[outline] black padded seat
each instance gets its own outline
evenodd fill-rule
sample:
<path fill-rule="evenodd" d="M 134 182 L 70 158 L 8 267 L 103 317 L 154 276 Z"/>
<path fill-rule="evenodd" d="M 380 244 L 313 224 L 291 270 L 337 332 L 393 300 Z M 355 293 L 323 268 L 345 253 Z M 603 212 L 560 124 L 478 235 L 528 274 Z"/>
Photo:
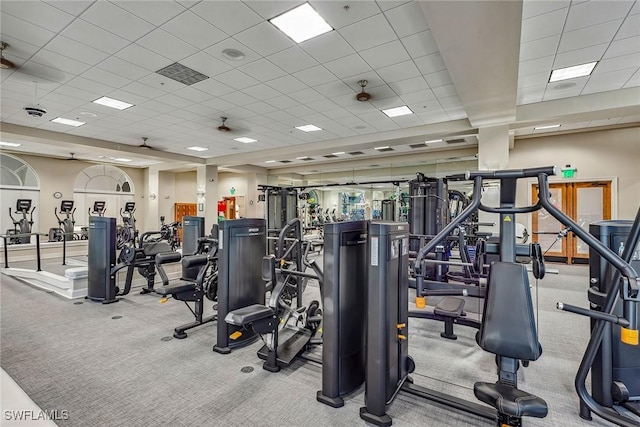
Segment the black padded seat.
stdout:
<path fill-rule="evenodd" d="M 234 310 L 228 313 L 225 318 L 225 322 L 237 326 L 245 326 L 257 321 L 269 318 L 273 315 L 273 310 L 266 306 L 259 304 L 254 304 L 249 306 Z"/>
<path fill-rule="evenodd" d="M 162 287 L 153 290 L 158 294 L 166 297 L 166 296 L 195 290 L 197 284 L 190 282 L 181 283 Z"/>
<path fill-rule="evenodd" d="M 433 313 L 439 315 L 449 317 L 460 317 L 464 308 L 465 302 L 463 299 L 453 297 L 445 296 L 438 303 L 434 308 Z"/>
<path fill-rule="evenodd" d="M 158 255 L 156 254 L 168 252 L 173 252 L 169 244 L 165 241 L 160 241 L 158 242 L 144 242 L 142 245 L 142 251 L 144 255 L 148 257 Z"/>
<path fill-rule="evenodd" d="M 474 395 L 481 401 L 497 409 L 499 413 L 519 418 L 525 416 L 543 418 L 548 414 L 548 408 L 546 402 L 542 399 L 536 396 L 521 390 L 502 383 L 494 383 L 478 382 L 474 384 Z"/>

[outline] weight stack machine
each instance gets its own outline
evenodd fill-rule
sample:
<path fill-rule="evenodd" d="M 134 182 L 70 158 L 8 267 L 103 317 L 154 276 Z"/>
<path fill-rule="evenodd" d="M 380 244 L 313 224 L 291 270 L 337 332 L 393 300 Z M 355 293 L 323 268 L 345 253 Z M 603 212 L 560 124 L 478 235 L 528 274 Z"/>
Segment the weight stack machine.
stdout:
<path fill-rule="evenodd" d="M 426 177 L 422 174 L 418 174 L 417 178 L 409 182 L 410 197 L 409 204 L 409 218 L 410 234 L 417 235 L 427 235 L 434 236 L 439 233 L 448 222 L 449 214 L 449 208 L 447 180 L 444 178 L 432 178 Z M 410 243 L 410 250 L 415 251 L 419 250 L 419 240 L 413 238 Z"/>

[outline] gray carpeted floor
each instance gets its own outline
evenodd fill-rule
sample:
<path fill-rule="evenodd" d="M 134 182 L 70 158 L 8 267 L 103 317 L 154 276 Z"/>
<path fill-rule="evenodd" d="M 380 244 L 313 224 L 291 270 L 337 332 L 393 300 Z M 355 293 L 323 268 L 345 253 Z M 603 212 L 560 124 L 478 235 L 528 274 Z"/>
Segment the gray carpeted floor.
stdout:
<path fill-rule="evenodd" d="M 171 335 L 174 326 L 191 321 L 191 314 L 181 302 L 171 300 L 161 305 L 157 296 L 131 294 L 118 303 L 109 305 L 69 300 L 30 287 L 14 279 L 1 276 L 1 365 L 43 410 L 69 410 L 69 419 L 58 423 L 62 426 L 341 426 L 365 425 L 358 414 L 364 398 L 363 389 L 348 397 L 344 408 L 334 409 L 316 402 L 315 395 L 321 384 L 321 368 L 311 363 L 297 363 L 291 368 L 275 374 L 264 371 L 255 354 L 261 343 L 223 355 L 212 352 L 215 336 L 215 323 L 193 330 L 186 340 L 160 340 Z M 588 319 L 555 310 L 556 300 L 586 306 L 587 271 L 586 267 L 561 267 L 560 275 L 548 275 L 539 287 L 539 330 L 544 352 L 540 360 L 521 370 L 519 387 L 545 398 L 550 408 L 549 416 L 544 420 L 530 419 L 525 424 L 533 426 L 601 426 L 610 424 L 598 420 L 588 423 L 579 418 L 576 411 L 578 400 L 573 389 L 574 375 L 588 338 Z M 460 339 L 451 342 L 440 338 L 441 322 L 412 319 L 410 326 L 410 351 L 417 364 L 414 382 L 475 401 L 472 390 L 474 381 L 496 381 L 493 356 L 480 350 L 472 339 L 476 330 L 460 327 L 455 330 Z M 397 426 L 491 426 L 486 420 L 435 405 L 401 393 L 388 411 Z M 242 373 L 244 366 L 253 368 L 252 372 Z M 206 302 L 207 314 L 211 311 L 211 303 Z"/>

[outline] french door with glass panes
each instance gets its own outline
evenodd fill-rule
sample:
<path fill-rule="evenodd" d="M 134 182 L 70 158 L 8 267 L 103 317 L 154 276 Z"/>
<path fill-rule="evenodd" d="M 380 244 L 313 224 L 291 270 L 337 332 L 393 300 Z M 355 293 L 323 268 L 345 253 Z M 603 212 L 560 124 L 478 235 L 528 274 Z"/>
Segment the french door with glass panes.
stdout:
<path fill-rule="evenodd" d="M 607 220 L 611 218 L 611 181 L 591 181 L 589 182 L 559 183 L 550 183 L 550 191 L 552 203 L 575 221 L 588 233 L 589 223 L 601 220 Z M 565 237 L 558 237 L 563 228 L 561 224 L 543 209 L 532 214 L 532 231 L 534 242 L 539 242 L 547 260 L 565 262 L 571 264 L 588 262 L 589 247 L 573 233 L 568 232 Z M 533 184 L 532 195 L 533 199 L 537 201 L 538 188 L 537 184 Z"/>

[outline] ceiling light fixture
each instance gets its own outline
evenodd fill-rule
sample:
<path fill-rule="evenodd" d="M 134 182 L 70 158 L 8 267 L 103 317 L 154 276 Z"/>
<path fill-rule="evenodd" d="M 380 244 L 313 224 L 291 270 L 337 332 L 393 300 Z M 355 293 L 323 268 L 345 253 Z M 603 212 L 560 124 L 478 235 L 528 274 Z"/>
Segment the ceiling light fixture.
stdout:
<path fill-rule="evenodd" d="M 381 110 L 384 114 L 391 118 L 394 117 L 405 115 L 413 114 L 413 111 L 408 107 L 405 105 L 406 106 L 402 106 L 389 109 Z"/>
<path fill-rule="evenodd" d="M 544 126 L 534 127 L 534 130 L 539 130 L 554 129 L 558 128 L 562 125 L 558 124 L 554 124 L 556 125 L 548 125 Z"/>
<path fill-rule="evenodd" d="M 14 147 L 18 147 L 22 144 L 19 143 L 15 143 L 5 142 L 0 141 L 0 146 Z"/>
<path fill-rule="evenodd" d="M 277 161 L 275 160 L 269 160 L 265 161 L 265 163 L 274 163 Z"/>
<path fill-rule="evenodd" d="M 598 61 L 588 63 L 569 67 L 552 70 L 549 81 L 551 83 L 558 81 L 587 76 L 591 74 Z"/>
<path fill-rule="evenodd" d="M 242 52 L 236 49 L 229 48 L 222 51 L 222 55 L 226 58 L 230 60 L 239 61 L 244 59 L 246 55 Z"/>
<path fill-rule="evenodd" d="M 123 110 L 131 107 L 135 104 L 131 104 L 111 98 L 104 96 L 100 98 L 93 101 L 94 103 L 102 105 L 120 110 Z"/>
<path fill-rule="evenodd" d="M 257 142 L 257 140 L 251 138 L 245 137 L 241 137 L 237 138 L 234 138 L 234 142 L 235 141 L 243 143 L 250 143 Z"/>
<path fill-rule="evenodd" d="M 77 127 L 78 127 L 83 125 L 87 123 L 83 122 L 59 117 L 56 118 L 51 120 L 51 122 L 67 125 Z"/>
<path fill-rule="evenodd" d="M 188 150 L 196 151 L 198 152 L 207 151 L 208 149 L 208 148 L 197 146 L 193 146 L 191 147 L 187 147 Z"/>
<path fill-rule="evenodd" d="M 331 154 L 336 156 L 345 154 L 346 153 L 341 151 L 339 152 L 335 152 L 331 153 Z"/>
<path fill-rule="evenodd" d="M 304 41 L 333 30 L 333 29 L 313 8 L 309 3 L 305 3 L 270 20 L 269 21 L 298 44 Z"/>
<path fill-rule="evenodd" d="M 380 147 L 376 147 L 373 149 L 378 150 L 386 150 L 390 148 L 389 146 L 382 146 Z"/>
<path fill-rule="evenodd" d="M 129 162 L 133 161 L 131 159 L 123 158 L 115 158 L 112 160 L 119 162 Z"/>
<path fill-rule="evenodd" d="M 318 131 L 323 130 L 323 129 L 311 124 L 307 125 L 299 126 L 296 127 L 296 129 L 306 132 Z"/>
<path fill-rule="evenodd" d="M 435 139 L 433 140 L 429 140 L 424 142 L 425 144 L 429 144 L 434 143 L 443 142 L 443 140 L 441 139 Z"/>

